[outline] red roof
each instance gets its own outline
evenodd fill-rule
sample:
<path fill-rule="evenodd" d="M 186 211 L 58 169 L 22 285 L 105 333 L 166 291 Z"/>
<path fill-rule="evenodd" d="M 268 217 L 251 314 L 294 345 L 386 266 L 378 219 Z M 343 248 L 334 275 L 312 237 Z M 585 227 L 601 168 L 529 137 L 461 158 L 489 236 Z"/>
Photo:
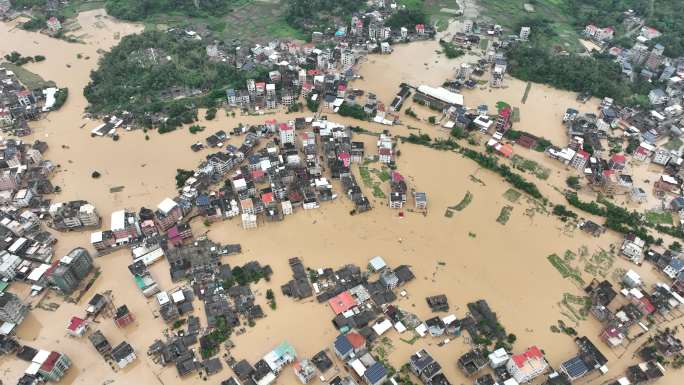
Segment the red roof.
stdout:
<path fill-rule="evenodd" d="M 347 87 L 347 86 L 343 84 L 339 84 L 341 85 L 338 85 L 338 91 L 346 91 Z"/>
<path fill-rule="evenodd" d="M 624 155 L 620 154 L 616 154 L 612 156 L 611 161 L 613 161 L 615 163 L 624 163 L 626 162 L 626 158 Z"/>
<path fill-rule="evenodd" d="M 309 69 L 311 70 L 307 70 L 307 75 L 314 76 L 319 75 L 320 73 L 320 71 L 315 69 Z"/>
<path fill-rule="evenodd" d="M 514 355 L 511 357 L 515 364 L 520 368 L 524 367 L 526 362 L 530 360 L 538 360 L 543 358 L 543 355 L 539 348 L 535 346 L 531 346 L 527 351 L 523 353 L 518 355 Z"/>
<path fill-rule="evenodd" d="M 588 160 L 590 157 L 589 153 L 583 150 L 579 150 L 578 152 L 577 150 L 577 155 L 582 157 L 586 160 Z"/>
<path fill-rule="evenodd" d="M 426 29 L 425 28 L 424 24 L 418 24 L 415 26 L 416 30 L 424 29 L 422 30 Z"/>
<path fill-rule="evenodd" d="M 507 119 L 510 117 L 511 111 L 510 107 L 504 107 L 504 108 L 500 110 L 499 115 L 504 118 Z"/>
<path fill-rule="evenodd" d="M 264 171 L 260 169 L 255 169 L 257 170 L 253 170 L 251 173 L 252 178 L 257 179 L 262 178 L 265 174 L 265 172 Z"/>
<path fill-rule="evenodd" d="M 636 150 L 636 153 L 642 155 L 648 155 L 648 150 L 647 150 L 643 147 L 639 146 Z"/>
<path fill-rule="evenodd" d="M 288 199 L 292 202 L 298 202 L 302 200 L 303 198 L 302 194 L 300 192 L 296 191 L 293 190 L 288 193 Z"/>
<path fill-rule="evenodd" d="M 270 125 L 275 125 L 277 123 L 276 119 L 268 119 L 270 120 L 266 120 L 265 124 Z"/>
<path fill-rule="evenodd" d="M 350 331 L 346 336 L 347 339 L 354 349 L 357 349 L 362 347 L 365 346 L 365 338 L 360 334 L 354 331 Z"/>
<path fill-rule="evenodd" d="M 615 171 L 613 170 L 604 170 L 603 172 L 603 176 L 605 177 L 609 177 L 615 173 Z"/>
<path fill-rule="evenodd" d="M 53 351 L 50 354 L 43 364 L 41 365 L 40 370 L 46 372 L 51 372 L 54 367 L 55 364 L 61 356 L 61 354 Z"/>
<path fill-rule="evenodd" d="M 346 153 L 341 153 L 339 154 L 338 155 L 338 159 L 342 160 L 345 167 L 349 167 L 351 160 L 350 154 Z"/>
<path fill-rule="evenodd" d="M 264 88 L 266 84 L 265 82 L 258 82 L 254 85 L 258 88 Z"/>
<path fill-rule="evenodd" d="M 84 320 L 78 317 L 75 316 L 71 318 L 70 323 L 67 329 L 72 332 L 76 332 L 78 328 L 82 326 L 85 322 Z"/>
<path fill-rule="evenodd" d="M 404 180 L 404 178 L 400 173 L 396 171 L 392 171 L 391 176 L 392 181 L 395 182 L 400 182 Z"/>
<path fill-rule="evenodd" d="M 648 298 L 644 297 L 643 296 L 640 300 L 641 303 L 644 311 L 648 314 L 651 314 L 655 312 L 655 308 L 654 306 Z"/>
<path fill-rule="evenodd" d="M 174 226 L 168 230 L 167 234 L 168 238 L 172 239 L 177 237 L 181 234 L 180 233 L 177 227 L 177 226 Z"/>
<path fill-rule="evenodd" d="M 382 155 L 390 155 L 392 154 L 391 149 L 387 148 L 380 148 L 379 150 L 379 154 Z"/>
<path fill-rule="evenodd" d="M 498 150 L 502 155 L 506 157 L 510 157 L 513 153 L 513 147 L 509 144 L 505 144 L 501 146 L 500 147 Z"/>
<path fill-rule="evenodd" d="M 274 194 L 272 192 L 268 193 L 262 194 L 261 198 L 263 203 L 266 204 L 273 202 L 274 198 Z"/>
<path fill-rule="evenodd" d="M 620 333 L 617 328 L 613 327 L 609 327 L 604 330 L 604 334 L 609 337 L 617 337 L 621 334 Z"/>
<path fill-rule="evenodd" d="M 328 302 L 334 313 L 338 315 L 347 311 L 353 308 L 357 305 L 356 300 L 350 295 L 349 291 L 345 291 L 330 299 Z"/>

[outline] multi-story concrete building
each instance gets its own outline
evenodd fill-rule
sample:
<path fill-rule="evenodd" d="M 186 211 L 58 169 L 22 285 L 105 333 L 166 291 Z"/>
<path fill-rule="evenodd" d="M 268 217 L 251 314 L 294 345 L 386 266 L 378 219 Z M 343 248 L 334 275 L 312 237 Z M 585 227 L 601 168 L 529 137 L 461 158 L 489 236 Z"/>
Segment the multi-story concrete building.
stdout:
<path fill-rule="evenodd" d="M 19 185 L 20 181 L 20 176 L 15 169 L 5 169 L 0 174 L 0 191 L 4 191 L 8 190 L 11 191 L 16 190 Z"/>
<path fill-rule="evenodd" d="M 131 240 L 140 236 L 141 232 L 135 213 L 128 212 L 124 210 L 120 210 L 112 213 L 111 216 L 111 231 L 116 239 L 116 243 L 129 243 Z"/>
<path fill-rule="evenodd" d="M 285 123 L 281 123 L 278 128 L 281 144 L 289 143 L 294 145 L 295 141 L 295 128 L 292 126 Z"/>
<path fill-rule="evenodd" d="M 74 292 L 78 287 L 80 282 L 75 275 L 68 265 L 60 264 L 56 266 L 48 277 L 48 281 L 54 286 L 58 288 L 63 294 L 68 295 Z"/>
<path fill-rule="evenodd" d="M 0 321 L 17 324 L 20 324 L 24 319 L 28 311 L 28 307 L 14 294 L 10 292 L 0 293 Z"/>
<path fill-rule="evenodd" d="M 161 231 L 166 231 L 178 222 L 182 218 L 183 214 L 181 207 L 173 200 L 169 198 L 165 198 L 157 207 L 157 209 L 155 212 L 155 220 L 157 225 Z"/>

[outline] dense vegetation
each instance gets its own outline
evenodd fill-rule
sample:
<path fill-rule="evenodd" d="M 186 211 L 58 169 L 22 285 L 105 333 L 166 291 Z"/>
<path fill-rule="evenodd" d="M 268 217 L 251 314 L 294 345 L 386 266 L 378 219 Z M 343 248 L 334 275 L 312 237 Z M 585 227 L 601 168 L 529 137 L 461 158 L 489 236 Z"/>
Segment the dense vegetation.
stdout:
<path fill-rule="evenodd" d="M 21 24 L 20 27 L 25 30 L 32 31 L 38 31 L 46 27 L 46 20 L 47 20 L 44 16 L 40 15 L 34 15 L 27 21 Z"/>
<path fill-rule="evenodd" d="M 105 6 L 107 13 L 120 19 L 135 21 L 140 21 L 154 15 L 160 14 L 179 13 L 186 16 L 196 17 L 215 16 L 224 15 L 231 11 L 231 6 L 238 2 L 238 0 L 107 0 Z"/>
<path fill-rule="evenodd" d="M 442 50 L 446 57 L 450 59 L 457 58 L 462 56 L 466 53 L 464 51 L 458 48 L 452 43 L 440 39 L 439 43 L 442 48 Z"/>
<path fill-rule="evenodd" d="M 175 179 L 177 188 L 179 188 L 183 187 L 185 183 L 188 179 L 194 175 L 194 171 L 181 169 L 177 169 L 177 173 Z"/>
<path fill-rule="evenodd" d="M 389 17 L 385 24 L 390 27 L 396 29 L 403 27 L 413 27 L 417 24 L 426 24 L 429 20 L 424 11 L 420 8 L 409 8 L 400 10 L 395 13 Z"/>
<path fill-rule="evenodd" d="M 571 54 L 566 56 L 554 55 L 545 48 L 536 46 L 520 46 L 508 52 L 508 56 L 511 75 L 522 80 L 548 84 L 556 88 L 578 92 L 588 91 L 599 97 L 611 97 L 620 102 L 631 103 L 636 103 L 635 92 L 640 92 L 639 83 L 631 84 L 622 76 L 620 66 L 613 61 L 611 57 L 597 54 L 589 57 Z"/>
<path fill-rule="evenodd" d="M 651 235 L 646 227 L 647 223 L 643 219 L 642 215 L 635 211 L 631 211 L 616 205 L 605 198 L 599 195 L 598 202 L 585 202 L 579 199 L 578 195 L 574 192 L 568 192 L 565 195 L 567 201 L 570 205 L 588 213 L 605 218 L 605 227 L 623 234 L 633 234 L 639 237 L 649 244 L 662 242 L 662 240 L 658 241 Z M 666 233 L 670 228 L 663 227 L 663 230 L 657 229 L 660 232 Z"/>
<path fill-rule="evenodd" d="M 644 15 L 649 12 L 651 0 L 566 0 L 568 9 L 572 9 L 576 25 L 582 27 L 588 24 L 597 24 L 601 26 L 617 26 L 623 21 L 624 17 L 623 12 L 629 9 L 633 10 L 638 14 Z"/>
<path fill-rule="evenodd" d="M 43 0 L 10 0 L 10 3 L 14 9 L 29 9 L 35 7 L 39 7 L 44 6 L 46 2 Z"/>
<path fill-rule="evenodd" d="M 359 105 L 351 105 L 344 102 L 339 108 L 337 112 L 340 115 L 346 117 L 350 117 L 361 120 L 367 120 L 369 117 L 367 113 L 365 112 L 363 107 Z"/>
<path fill-rule="evenodd" d="M 328 28 L 334 27 L 336 22 L 344 22 L 349 19 L 353 13 L 362 9 L 365 5 L 365 1 L 361 0 L 286 0 L 286 19 L 289 25 L 297 29 L 309 32 L 316 30 L 323 32 Z"/>
<path fill-rule="evenodd" d="M 20 54 L 20 53 L 16 51 L 12 51 L 10 54 L 6 54 L 4 57 L 7 61 L 18 66 L 20 66 L 30 62 L 38 61 L 39 62 L 45 60 L 45 57 L 41 55 L 37 55 L 33 57 L 29 56 L 25 57 Z"/>
<path fill-rule="evenodd" d="M 191 123 L 197 119 L 196 106 L 215 107 L 216 101 L 224 98 L 226 87 L 242 86 L 247 78 L 263 78 L 267 75 L 262 68 L 252 73 L 237 70 L 228 64 L 209 60 L 202 42 L 183 38 L 170 33 L 154 32 L 145 32 L 138 35 L 131 35 L 123 38 L 119 44 L 101 58 L 99 68 L 91 73 L 91 80 L 84 90 L 84 94 L 90 104 L 88 108 L 89 112 L 103 114 L 119 111 L 131 111 L 138 121 L 148 126 L 153 125 L 153 117 L 169 117 L 159 125 L 161 132 L 173 130 L 182 123 Z M 199 93 L 202 97 L 177 98 L 179 92 L 183 95 L 195 95 Z"/>
<path fill-rule="evenodd" d="M 652 16 L 649 20 L 649 25 L 657 29 L 664 34 L 660 37 L 655 39 L 654 43 L 661 43 L 665 48 L 665 55 L 672 57 L 676 57 L 684 55 L 684 4 L 678 1 L 664 0 L 654 0 L 653 12 Z"/>
<path fill-rule="evenodd" d="M 64 87 L 66 88 L 60 88 L 55 94 L 55 102 L 52 108 L 52 110 L 57 110 L 61 108 L 66 101 L 68 97 L 68 88 Z"/>

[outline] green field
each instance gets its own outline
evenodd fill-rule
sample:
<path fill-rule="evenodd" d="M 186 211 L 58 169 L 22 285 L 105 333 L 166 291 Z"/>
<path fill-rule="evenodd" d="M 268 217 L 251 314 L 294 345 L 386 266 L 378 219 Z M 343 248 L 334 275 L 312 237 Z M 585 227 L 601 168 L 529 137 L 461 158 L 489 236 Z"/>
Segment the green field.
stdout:
<path fill-rule="evenodd" d="M 448 25 L 449 20 L 457 16 L 449 11 L 459 11 L 459 6 L 456 0 L 399 0 L 398 3 L 412 9 L 418 9 L 422 7 L 423 10 L 438 31 L 443 31 Z"/>
<path fill-rule="evenodd" d="M 244 0 L 225 16 L 204 18 L 189 18 L 181 13 L 156 16 L 146 19 L 145 24 L 147 29 L 165 28 L 169 26 L 186 26 L 200 29 L 205 28 L 215 33 L 218 38 L 227 41 L 240 40 L 258 42 L 264 42 L 274 38 L 290 38 L 305 39 L 306 37 L 299 31 L 290 26 L 285 19 L 285 13 L 284 0 Z"/>
<path fill-rule="evenodd" d="M 78 13 L 92 10 L 104 8 L 105 4 L 105 0 L 93 0 L 89 1 L 85 0 L 71 0 L 60 10 L 62 17 L 68 18 L 75 17 Z"/>
<path fill-rule="evenodd" d="M 519 199 L 522 194 L 522 193 L 514 189 L 511 188 L 504 192 L 503 196 L 504 198 L 512 203 L 516 203 Z"/>
<path fill-rule="evenodd" d="M 665 148 L 670 151 L 675 150 L 675 151 L 679 149 L 684 143 L 681 139 L 677 138 L 671 138 L 664 146 Z"/>
<path fill-rule="evenodd" d="M 645 220 L 650 223 L 654 225 L 672 225 L 673 221 L 672 216 L 670 212 L 658 211 L 649 211 L 644 214 Z"/>
<path fill-rule="evenodd" d="M 374 197 L 384 199 L 386 196 L 380 186 L 380 182 L 374 180 L 373 176 L 377 172 L 368 168 L 369 167 L 360 166 L 359 171 L 361 178 L 365 186 L 372 189 Z"/>
<path fill-rule="evenodd" d="M 556 254 L 550 254 L 547 258 L 550 263 L 556 268 L 563 278 L 570 278 L 579 284 L 583 286 L 585 283 L 583 279 L 579 270 L 570 266 L 567 262 Z"/>
<path fill-rule="evenodd" d="M 49 87 L 54 87 L 55 83 L 52 81 L 45 81 L 42 77 L 19 66 L 9 63 L 4 62 L 2 66 L 14 72 L 17 77 L 21 83 L 29 89 L 37 89 Z"/>
<path fill-rule="evenodd" d="M 461 211 L 467 207 L 472 201 L 473 197 L 473 195 L 471 192 L 467 191 L 465 195 L 461 201 L 457 204 L 454 206 L 447 207 L 452 210 Z"/>
<path fill-rule="evenodd" d="M 518 28 L 527 20 L 540 18 L 547 20 L 554 33 L 544 37 L 545 44 L 549 46 L 558 46 L 570 52 L 582 51 L 584 47 L 579 43 L 580 33 L 574 26 L 573 11 L 566 9 L 566 0 L 538 0 L 534 1 L 504 0 L 480 0 L 477 4 L 484 8 L 483 15 L 491 18 L 498 24 L 510 30 L 512 34 L 519 34 Z M 527 12 L 523 7 L 524 3 L 534 4 L 534 12 Z"/>
<path fill-rule="evenodd" d="M 499 215 L 496 220 L 499 224 L 505 225 L 509 220 L 514 207 L 511 206 L 504 206 L 501 210 Z"/>

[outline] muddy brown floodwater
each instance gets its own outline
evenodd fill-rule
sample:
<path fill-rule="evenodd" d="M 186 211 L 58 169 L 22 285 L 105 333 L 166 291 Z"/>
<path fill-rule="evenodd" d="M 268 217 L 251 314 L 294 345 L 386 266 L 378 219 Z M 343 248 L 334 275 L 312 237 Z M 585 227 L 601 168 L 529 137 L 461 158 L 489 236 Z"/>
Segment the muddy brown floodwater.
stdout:
<path fill-rule="evenodd" d="M 496 175 L 478 168 L 476 164 L 455 154 L 404 143 L 397 167 L 408 179 L 410 187 L 428 193 L 429 211 L 426 216 L 408 211 L 402 219 L 381 200 L 373 199 L 374 211 L 350 217 L 351 203 L 342 197 L 318 210 L 300 211 L 278 224 L 265 224 L 255 231 L 243 231 L 236 220 L 205 226 L 194 222 L 195 234 L 206 232 L 215 241 L 242 244 L 243 254 L 224 259 L 231 266 L 255 259 L 272 266 L 275 272 L 270 282 L 261 282 L 254 288 L 267 316 L 234 340 L 233 356 L 254 361 L 284 339 L 290 342 L 304 358 L 330 346 L 336 334 L 328 307 L 311 301 L 297 302 L 281 296 L 279 287 L 291 278 L 287 259 L 298 255 L 308 267 L 340 266 L 349 262 L 364 266 L 370 257 L 381 254 L 390 265 L 409 264 L 417 278 L 406 286 L 408 296 L 398 301 L 399 306 L 424 318 L 431 316 L 424 296 L 446 293 L 455 315 L 463 317 L 468 301 L 487 299 L 508 331 L 517 335 L 516 352 L 530 345 L 540 345 L 554 366 L 576 353 L 571 337 L 550 332 L 550 326 L 563 318 L 559 305 L 564 293 L 583 294 L 568 280 L 564 280 L 546 259 L 547 255 L 586 247 L 592 252 L 619 241 L 612 233 L 597 240 L 579 232 L 567 232 L 556 218 L 534 211 L 524 197 L 512 204 L 502 196 L 510 187 Z M 229 117 L 220 112 L 215 121 L 201 122 L 208 130 L 196 136 L 183 129 L 163 136 L 151 131 L 148 142 L 141 131 L 122 132 L 120 141 L 90 137 L 89 131 L 98 123 L 82 118 L 86 102 L 81 92 L 97 62 L 100 49 L 106 50 L 117 42 L 116 37 L 140 31 L 142 26 L 115 22 L 98 10 L 78 16 L 87 44 L 72 44 L 0 24 L 0 55 L 17 49 L 24 55 L 45 55 L 46 62 L 27 64 L 28 69 L 71 89 L 69 99 L 62 109 L 35 123 L 35 138 L 49 142 L 47 157 L 61 166 L 53 182 L 64 191 L 54 199 L 87 199 L 95 204 L 109 227 L 109 215 L 114 209 L 153 206 L 174 192 L 174 176 L 177 168 L 193 169 L 207 152 L 191 153 L 189 146 L 215 130 L 230 129 L 239 123 L 258 124 L 269 118 L 288 120 L 301 115 L 283 114 Z M 42 300 L 61 304 L 55 312 L 35 308 L 16 333 L 23 344 L 65 352 L 75 364 L 61 384 L 205 384 L 197 375 L 179 379 L 174 368 L 160 368 L 145 355 L 148 347 L 167 327 L 156 315 L 155 303 L 144 298 L 138 291 L 126 267 L 132 261 L 127 249 L 96 259 L 103 273 L 79 304 L 69 304 L 52 295 Z M 371 56 L 360 67 L 364 78 L 353 85 L 376 93 L 388 104 L 401 82 L 440 85 L 465 58 L 451 61 L 436 53 L 440 48 L 435 41 L 398 46 L 391 56 Z M 575 106 L 586 112 L 596 108 L 595 103 L 577 106 L 573 94 L 534 84 L 525 105 L 521 103 L 526 84 L 509 78 L 505 89 L 464 91 L 467 106 L 487 104 L 492 108 L 500 100 L 520 108 L 522 121 L 515 126 L 563 145 L 566 139 L 559 119 L 567 106 Z M 136 317 L 135 325 L 118 330 L 110 319 L 101 319 L 90 327 L 101 330 L 113 345 L 126 339 L 136 350 L 139 360 L 118 373 L 99 357 L 86 338 L 76 339 L 65 335 L 69 317 L 83 314 L 86 301 L 95 293 L 111 289 L 116 305 L 126 304 Z M 393 345 L 388 359 L 399 368 L 415 350 L 425 347 L 440 361 L 453 384 L 468 383 L 457 368 L 456 359 L 469 348 L 461 337 L 439 348 L 436 339 L 424 338 L 409 346 L 394 330 L 390 332 Z M 619 358 L 598 341 L 599 324 L 591 318 L 576 325 L 579 333 L 590 336 L 610 360 L 608 378 L 579 381 L 597 384 L 620 375 L 633 360 L 630 353 Z M 57 256 L 89 241 L 88 233 L 59 234 Z M 0 361 L 3 379 L 15 382 L 27 365 L 7 356 Z M 172 288 L 166 261 L 152 266 L 151 273 L 165 291 Z M 551 184 L 564 180 L 561 167 L 553 166 L 554 176 L 547 182 L 536 181 L 546 196 L 558 196 Z M 472 204 L 449 219 L 444 216 L 445 207 L 457 204 L 469 190 L 473 195 Z M 658 277 L 647 267 L 636 268 L 617 258 L 614 268 L 634 268 L 650 283 Z M 405 122 L 434 137 L 447 135 L 442 130 L 417 120 Z M 514 206 L 511 218 L 505 226 L 495 221 L 504 205 Z M 276 293 L 277 311 L 266 306 L 265 293 L 270 287 Z M 298 384 L 291 370 L 286 370 L 277 381 L 282 384 Z M 666 385 L 681 384 L 681 373 L 674 373 L 659 383 Z M 217 383 L 233 374 L 227 368 L 209 382 Z M 353 125 L 360 123 L 332 115 L 329 119 Z M 26 296 L 28 289 L 18 284 L 10 289 Z M 372 153 L 374 137 L 361 136 Z M 431 112 L 416 106 L 417 113 L 425 120 Z M 196 301 L 196 312 L 206 325 L 201 304 Z M 395 126 L 390 131 L 404 135 L 411 131 Z M 362 124 L 375 132 L 386 128 L 373 124 Z M 97 169 L 103 176 L 95 181 L 89 175 Z M 110 193 L 110 187 L 125 186 L 122 192 Z"/>

